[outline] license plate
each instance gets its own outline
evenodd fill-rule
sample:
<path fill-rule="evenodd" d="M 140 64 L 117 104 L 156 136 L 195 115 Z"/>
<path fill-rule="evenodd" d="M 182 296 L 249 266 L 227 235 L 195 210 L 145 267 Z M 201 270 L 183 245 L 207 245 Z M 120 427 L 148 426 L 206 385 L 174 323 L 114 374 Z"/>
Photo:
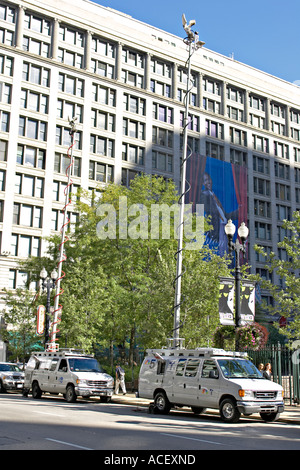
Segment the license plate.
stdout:
<path fill-rule="evenodd" d="M 23 384 L 17 384 L 17 388 L 23 388 Z"/>

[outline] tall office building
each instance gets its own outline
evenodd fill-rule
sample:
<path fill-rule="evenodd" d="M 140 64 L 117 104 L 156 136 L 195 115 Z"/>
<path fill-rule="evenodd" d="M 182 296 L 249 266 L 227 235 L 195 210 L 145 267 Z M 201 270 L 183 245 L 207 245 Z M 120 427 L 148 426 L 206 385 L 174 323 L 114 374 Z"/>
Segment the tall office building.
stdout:
<path fill-rule="evenodd" d="M 187 50 L 181 38 L 136 20 L 127 15 L 86 0 L 28 0 L 12 1 L 0 0 L 0 242 L 0 287 L 13 289 L 23 285 L 27 275 L 16 268 L 19 258 L 44 255 L 46 246 L 45 237 L 60 229 L 66 182 L 67 151 L 70 141 L 68 117 L 77 116 L 76 146 L 74 150 L 73 193 L 80 186 L 90 191 L 112 181 L 128 185 L 137 173 L 157 174 L 180 181 L 180 159 L 182 152 L 182 132 L 187 74 L 186 68 Z M 282 219 L 291 217 L 294 210 L 300 209 L 300 90 L 297 86 L 204 48 L 192 56 L 192 73 L 193 85 L 190 95 L 190 114 L 188 136 L 189 147 L 196 153 L 248 167 L 248 220 L 250 247 L 257 243 L 285 258 L 286 253 L 277 249 L 277 242 L 283 238 Z M 249 260 L 253 271 L 267 277 L 263 260 L 250 249 Z M 78 216 L 70 207 L 71 221 Z M 0 341 L 0 360 L 4 345 Z"/>

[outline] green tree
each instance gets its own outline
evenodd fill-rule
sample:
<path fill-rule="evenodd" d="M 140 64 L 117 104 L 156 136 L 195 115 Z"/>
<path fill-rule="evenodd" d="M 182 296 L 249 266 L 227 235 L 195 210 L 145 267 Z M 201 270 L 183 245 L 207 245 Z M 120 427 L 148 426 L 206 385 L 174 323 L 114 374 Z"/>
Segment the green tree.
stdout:
<path fill-rule="evenodd" d="M 287 338 L 294 339 L 300 337 L 300 280 L 299 276 L 300 268 L 300 211 L 293 212 L 293 219 L 290 221 L 284 219 L 282 227 L 287 230 L 288 236 L 284 237 L 283 241 L 278 243 L 278 248 L 286 252 L 286 259 L 278 259 L 274 251 L 268 255 L 262 247 L 258 246 L 255 247 L 256 251 L 265 256 L 267 263 L 266 267 L 270 272 L 278 275 L 282 282 L 283 289 L 269 281 L 261 281 L 262 287 L 267 290 L 274 297 L 274 305 L 269 308 L 269 312 L 274 315 L 279 315 L 285 317 L 288 321 L 284 332 Z"/>
<path fill-rule="evenodd" d="M 31 291 L 21 289 L 17 289 L 16 292 L 9 291 L 5 289 L 3 298 L 5 302 L 5 309 L 2 310 L 2 317 L 7 327 L 1 331 L 2 339 L 7 342 L 9 351 L 11 355 L 12 360 L 19 360 L 24 362 L 34 348 L 44 349 L 40 338 L 36 333 L 36 317 L 37 299 L 34 293 Z"/>
<path fill-rule="evenodd" d="M 153 220 L 150 216 L 152 204 L 165 204 L 169 207 L 178 202 L 178 196 L 174 183 L 157 177 L 142 175 L 132 181 L 130 189 L 119 185 L 111 184 L 104 188 L 98 200 L 80 189 L 77 200 L 77 206 L 80 216 L 74 231 L 68 234 L 69 240 L 65 245 L 67 259 L 63 264 L 64 277 L 60 285 L 64 291 L 60 297 L 62 308 L 62 318 L 60 326 L 60 346 L 81 346 L 90 351 L 98 345 L 112 349 L 113 345 L 126 344 L 129 350 L 129 358 L 132 363 L 134 347 L 137 343 L 145 348 L 166 345 L 166 337 L 172 337 L 173 321 L 174 283 L 176 268 L 175 254 L 177 250 L 176 225 L 173 212 L 170 213 L 170 237 L 162 237 L 162 217 L 159 213 L 159 236 L 152 238 L 151 233 Z M 218 301 L 219 275 L 228 275 L 227 261 L 213 254 L 207 246 L 199 250 L 184 250 L 183 258 L 184 270 L 182 278 L 182 331 L 180 335 L 186 337 L 186 344 L 190 347 L 208 344 L 208 339 L 213 333 L 218 322 Z M 38 280 L 43 264 L 50 273 L 57 261 L 59 237 L 52 237 L 49 241 L 49 249 L 46 259 L 27 259 L 22 268 L 31 273 L 31 280 Z M 97 227 L 106 225 L 105 230 L 110 229 L 106 212 L 101 211 L 103 207 L 112 208 L 115 215 L 115 237 L 99 237 Z M 128 213 L 125 225 L 121 213 L 120 198 L 126 198 Z"/>

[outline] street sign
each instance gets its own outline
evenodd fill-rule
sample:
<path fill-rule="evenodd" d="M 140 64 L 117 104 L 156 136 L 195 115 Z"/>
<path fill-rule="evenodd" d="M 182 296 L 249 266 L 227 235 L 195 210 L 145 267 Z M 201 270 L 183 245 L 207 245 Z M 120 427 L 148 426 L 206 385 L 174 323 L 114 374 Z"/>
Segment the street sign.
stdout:
<path fill-rule="evenodd" d="M 37 335 L 43 335 L 45 328 L 45 308 L 43 305 L 39 305 L 37 309 Z"/>

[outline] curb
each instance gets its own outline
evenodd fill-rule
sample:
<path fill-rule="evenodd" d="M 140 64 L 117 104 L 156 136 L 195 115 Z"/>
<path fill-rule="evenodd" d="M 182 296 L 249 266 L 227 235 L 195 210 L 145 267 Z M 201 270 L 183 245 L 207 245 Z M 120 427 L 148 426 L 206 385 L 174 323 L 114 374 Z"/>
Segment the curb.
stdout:
<path fill-rule="evenodd" d="M 143 408 L 147 408 L 153 400 L 144 399 L 135 397 L 132 393 L 124 396 L 122 395 L 118 396 L 113 394 L 112 398 L 111 403 L 121 404 L 132 405 Z M 283 422 L 287 424 L 293 424 L 300 425 L 300 407 L 296 406 L 294 407 L 289 406 L 281 415 L 276 422 Z M 209 409 L 205 414 L 219 415 L 218 411 L 213 409 Z M 261 416 L 253 414 L 250 418 L 261 420 Z M 294 414 L 292 416 L 288 416 L 289 412 Z"/>

